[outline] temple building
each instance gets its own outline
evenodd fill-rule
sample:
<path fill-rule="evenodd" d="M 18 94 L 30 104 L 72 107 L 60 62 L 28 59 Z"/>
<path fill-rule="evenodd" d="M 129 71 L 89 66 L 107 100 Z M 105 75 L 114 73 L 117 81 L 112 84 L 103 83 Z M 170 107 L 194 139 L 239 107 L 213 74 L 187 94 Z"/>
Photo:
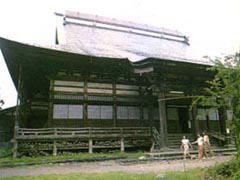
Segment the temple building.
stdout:
<path fill-rule="evenodd" d="M 67 11 L 65 14 L 55 13 L 62 20 L 56 32 L 56 45 L 47 47 L 25 44 L 6 39 L 0 37 L 0 47 L 13 81 L 18 92 L 18 103 L 14 114 L 15 128 L 13 135 L 16 151 L 21 151 L 28 142 L 38 141 L 42 142 L 43 138 L 46 142 L 54 141 L 53 150 L 56 155 L 56 149 L 61 149 L 57 142 L 72 138 L 72 142 L 79 138 L 86 136 L 82 130 L 88 130 L 86 134 L 91 134 L 87 140 L 83 138 L 83 147 L 89 148 L 89 152 L 96 147 L 103 147 L 98 144 L 96 139 L 102 135 L 105 142 L 114 141 L 114 137 L 118 138 L 118 129 L 121 136 L 118 143 L 122 150 L 127 147 L 127 141 L 136 136 L 134 140 L 149 138 L 150 142 L 157 141 L 160 147 L 167 147 L 171 134 L 179 134 L 180 139 L 183 134 L 193 135 L 202 131 L 225 134 L 226 124 L 226 113 L 222 110 L 215 109 L 205 113 L 208 108 L 198 106 L 190 107 L 194 98 L 200 95 L 205 95 L 204 89 L 209 85 L 205 82 L 214 78 L 214 73 L 206 70 L 212 63 L 193 58 L 189 49 L 190 45 L 188 37 L 182 33 L 177 31 L 103 17 L 75 12 Z M 99 134 L 94 139 L 94 135 L 98 130 Z M 143 138 L 144 132 L 150 135 Z M 127 140 L 124 146 L 123 139 Z M 103 131 L 108 132 L 103 135 Z"/>

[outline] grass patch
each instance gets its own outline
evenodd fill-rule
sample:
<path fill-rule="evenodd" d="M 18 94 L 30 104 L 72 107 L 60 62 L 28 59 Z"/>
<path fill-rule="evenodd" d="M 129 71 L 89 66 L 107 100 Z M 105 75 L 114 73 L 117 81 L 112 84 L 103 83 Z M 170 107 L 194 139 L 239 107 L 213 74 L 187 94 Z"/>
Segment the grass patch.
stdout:
<path fill-rule="evenodd" d="M 160 176 L 156 174 L 152 173 L 144 174 L 136 174 L 117 172 L 98 174 L 81 174 L 73 173 L 75 174 L 55 175 L 44 175 L 38 176 L 18 177 L 11 177 L 1 179 L 3 180 L 155 180 L 159 179 L 164 180 L 201 180 L 200 174 L 200 170 L 199 169 L 195 169 L 195 170 L 188 171 L 185 173 L 183 172 L 167 173 L 165 177 L 160 178 Z"/>
<path fill-rule="evenodd" d="M 49 155 L 49 156 L 28 157 L 14 158 L 10 157 L 4 158 L 0 158 L 0 167 L 11 167 L 28 165 L 41 164 L 45 164 L 62 162 L 67 161 L 95 161 L 103 159 L 125 158 L 134 159 L 141 157 L 139 156 L 144 156 L 144 152 L 131 153 L 111 152 L 107 153 L 91 153 L 93 154 L 85 153 L 80 153 L 64 154 L 56 156 Z"/>

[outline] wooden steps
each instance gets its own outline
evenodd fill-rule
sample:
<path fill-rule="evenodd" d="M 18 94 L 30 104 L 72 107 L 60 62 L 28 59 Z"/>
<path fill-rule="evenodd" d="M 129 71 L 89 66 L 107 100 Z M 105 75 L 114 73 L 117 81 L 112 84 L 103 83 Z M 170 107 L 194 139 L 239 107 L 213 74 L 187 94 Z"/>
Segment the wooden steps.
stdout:
<path fill-rule="evenodd" d="M 182 159 L 182 150 L 178 149 L 169 149 L 169 151 L 162 152 L 146 153 L 146 156 L 151 159 L 168 160 L 178 159 Z M 226 156 L 231 155 L 235 155 L 236 153 L 236 149 L 235 147 L 233 148 L 213 148 L 212 150 L 214 153 L 214 155 L 222 155 Z M 197 157 L 198 151 L 196 150 L 191 150 L 190 153 L 191 155 L 195 155 L 195 157 Z"/>

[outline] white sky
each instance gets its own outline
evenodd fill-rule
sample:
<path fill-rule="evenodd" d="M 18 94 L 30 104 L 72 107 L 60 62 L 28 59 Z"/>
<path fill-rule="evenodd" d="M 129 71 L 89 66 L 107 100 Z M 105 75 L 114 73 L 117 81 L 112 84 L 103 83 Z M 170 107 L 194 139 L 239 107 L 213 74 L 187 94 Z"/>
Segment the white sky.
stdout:
<path fill-rule="evenodd" d="M 22 42 L 44 45 L 50 44 L 54 44 L 54 38 L 56 23 L 56 18 L 52 12 L 63 12 L 66 10 L 71 10 L 121 19 L 131 21 L 148 24 L 156 26 L 174 29 L 187 33 L 190 37 L 190 43 L 193 54 L 200 57 L 204 55 L 217 56 L 225 54 L 233 53 L 240 50 L 240 26 L 239 22 L 240 16 L 240 1 L 238 0 L 159 0 L 121 0 L 117 1 L 111 0 L 43 0 L 39 1 L 27 0 L 2 0 L 0 4 L 0 37 L 8 38 L 14 40 Z M 0 51 L 0 98 L 4 99 L 5 103 L 4 108 L 14 106 L 16 102 L 16 91 L 14 87 Z"/>

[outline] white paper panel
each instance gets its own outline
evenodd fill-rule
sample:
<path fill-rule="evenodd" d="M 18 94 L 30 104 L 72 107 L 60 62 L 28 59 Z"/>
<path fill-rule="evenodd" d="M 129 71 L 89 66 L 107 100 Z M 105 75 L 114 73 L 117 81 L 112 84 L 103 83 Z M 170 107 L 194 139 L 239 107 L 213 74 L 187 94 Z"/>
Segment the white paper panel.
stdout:
<path fill-rule="evenodd" d="M 112 90 L 102 89 L 87 89 L 88 93 L 97 93 L 101 94 L 99 93 L 104 94 L 111 94 L 114 92 Z"/>
<path fill-rule="evenodd" d="M 83 106 L 81 105 L 69 105 L 69 111 L 68 118 L 71 119 L 82 119 L 83 117 Z"/>
<path fill-rule="evenodd" d="M 100 119 L 101 117 L 101 113 L 100 115 L 101 110 L 100 112 L 100 106 L 96 105 L 89 105 L 88 108 L 88 118 L 91 119 Z"/>
<path fill-rule="evenodd" d="M 72 81 L 64 81 L 56 80 L 55 82 L 54 80 L 54 85 L 67 86 L 72 86 L 83 87 L 84 86 L 84 82 Z"/>
<path fill-rule="evenodd" d="M 208 114 L 209 120 L 219 120 L 218 110 L 210 110 Z"/>
<path fill-rule="evenodd" d="M 67 87 L 54 87 L 54 91 L 67 92 L 84 92 L 83 88 L 79 88 Z"/>
<path fill-rule="evenodd" d="M 90 83 L 90 81 L 87 85 L 88 87 L 92 87 L 97 88 L 95 87 L 99 88 L 103 88 L 112 89 L 112 84 L 96 83 Z"/>
<path fill-rule="evenodd" d="M 101 108 L 101 119 L 113 119 L 113 107 L 111 106 L 106 106 L 102 105 Z"/>
<path fill-rule="evenodd" d="M 233 111 L 231 110 L 227 110 L 227 120 L 233 120 Z"/>
<path fill-rule="evenodd" d="M 116 87 L 117 89 L 121 89 L 134 90 L 138 90 L 139 88 L 139 86 L 131 85 L 127 85 L 117 84 Z"/>
<path fill-rule="evenodd" d="M 68 105 L 55 104 L 53 107 L 53 119 L 64 119 L 68 118 Z"/>
<path fill-rule="evenodd" d="M 128 110 L 127 106 L 118 106 L 117 109 L 117 119 L 128 119 Z"/>
<path fill-rule="evenodd" d="M 121 95 L 139 95 L 139 92 L 138 91 L 134 91 L 120 90 L 116 90 L 116 94 Z"/>

